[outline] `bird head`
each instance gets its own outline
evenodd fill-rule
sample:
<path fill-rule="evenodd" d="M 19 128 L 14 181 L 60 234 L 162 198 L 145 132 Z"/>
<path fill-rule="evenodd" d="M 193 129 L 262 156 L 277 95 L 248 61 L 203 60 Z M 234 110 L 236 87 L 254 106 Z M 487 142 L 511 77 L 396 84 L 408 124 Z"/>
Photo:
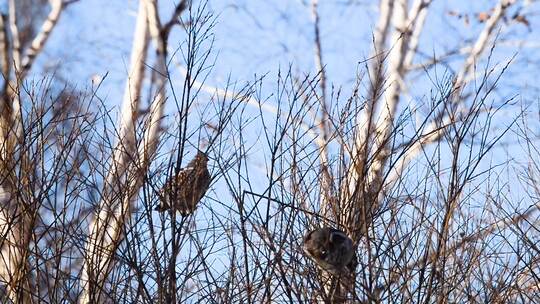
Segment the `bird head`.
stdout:
<path fill-rule="evenodd" d="M 304 252 L 308 255 L 316 259 L 325 259 L 328 254 L 328 248 L 330 237 L 330 232 L 329 228 L 322 228 L 308 232 L 304 238 L 303 247 Z"/>
<path fill-rule="evenodd" d="M 206 153 L 199 150 L 198 151 L 195 157 L 195 158 L 200 161 L 205 162 L 205 163 L 208 162 L 208 157 Z"/>

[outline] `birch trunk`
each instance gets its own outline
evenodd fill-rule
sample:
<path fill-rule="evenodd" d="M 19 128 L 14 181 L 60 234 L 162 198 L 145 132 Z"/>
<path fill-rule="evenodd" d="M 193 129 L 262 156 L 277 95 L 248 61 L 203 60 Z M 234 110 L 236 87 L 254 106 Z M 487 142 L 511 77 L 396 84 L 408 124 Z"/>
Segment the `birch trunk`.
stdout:
<path fill-rule="evenodd" d="M 131 78 L 127 85 L 122 110 L 121 131 L 119 140 L 113 157 L 113 166 L 110 171 L 105 186 L 109 191 L 100 204 L 96 219 L 91 223 L 89 239 L 87 250 L 88 255 L 83 270 L 83 293 L 80 303 L 95 303 L 103 300 L 103 293 L 107 277 L 113 265 L 113 256 L 123 237 L 123 228 L 131 214 L 132 205 L 142 184 L 145 173 L 147 171 L 157 146 L 161 129 L 160 124 L 163 114 L 163 109 L 165 102 L 165 88 L 167 76 L 165 41 L 161 35 L 161 26 L 157 10 L 157 4 L 155 0 L 144 0 L 140 2 L 131 61 Z M 144 78 L 144 61 L 146 57 L 148 46 L 148 33 L 156 45 L 156 63 L 154 67 L 155 84 L 157 88 L 156 95 L 151 104 L 149 117 L 144 126 L 143 141 L 139 146 L 135 138 L 135 125 L 137 118 L 142 79 Z M 114 191 L 118 191 L 122 195 L 116 195 Z"/>
<path fill-rule="evenodd" d="M 83 292 L 80 303 L 95 303 L 101 299 L 105 282 L 112 263 L 111 259 L 120 240 L 121 232 L 125 218 L 129 213 L 130 206 L 118 197 L 132 189 L 120 189 L 125 182 L 125 174 L 130 163 L 136 157 L 135 127 L 140 99 L 141 86 L 144 75 L 144 63 L 146 59 L 148 44 L 148 32 L 147 11 L 145 1 L 140 1 L 132 47 L 129 74 L 124 94 L 121 112 L 119 137 L 116 146 L 113 151 L 112 164 L 105 181 L 103 197 L 98 207 L 97 213 L 90 225 L 86 254 L 81 281 Z"/>

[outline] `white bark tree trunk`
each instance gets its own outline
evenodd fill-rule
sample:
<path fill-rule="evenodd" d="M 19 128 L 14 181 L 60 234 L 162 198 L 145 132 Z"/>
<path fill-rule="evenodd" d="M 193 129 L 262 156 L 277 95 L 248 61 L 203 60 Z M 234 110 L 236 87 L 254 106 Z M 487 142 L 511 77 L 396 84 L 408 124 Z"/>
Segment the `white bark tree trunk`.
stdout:
<path fill-rule="evenodd" d="M 148 32 L 147 11 L 145 1 L 140 1 L 132 47 L 130 63 L 130 69 L 125 89 L 121 111 L 119 138 L 112 156 L 112 164 L 105 181 L 102 199 L 98 207 L 97 213 L 90 225 L 86 254 L 81 280 L 83 291 L 80 301 L 82 303 L 91 303 L 99 301 L 111 263 L 111 259 L 118 244 L 125 217 L 129 212 L 130 205 L 125 203 L 118 197 L 129 189 L 121 189 L 125 179 L 125 174 L 130 162 L 134 160 L 136 155 L 135 125 L 137 120 L 142 82 L 143 81 L 148 44 Z"/>
<path fill-rule="evenodd" d="M 25 191 L 31 191 L 30 186 L 22 181 L 17 180 L 16 170 L 28 170 L 22 165 L 28 157 L 22 149 L 18 149 L 22 140 L 23 125 L 19 92 L 22 81 L 28 73 L 36 57 L 42 50 L 47 40 L 58 21 L 65 6 L 62 0 L 50 0 L 51 10 L 37 35 L 33 40 L 29 48 L 23 53 L 19 39 L 16 4 L 15 0 L 9 0 L 9 13 L 8 24 L 2 21 L 2 60 L 3 64 L 2 69 L 5 83 L 0 101 L 0 235 L 2 239 L 0 243 L 0 279 L 7 288 L 7 296 L 13 303 L 29 303 L 31 299 L 31 292 L 28 280 L 28 258 L 31 240 L 35 210 L 29 210 L 25 207 L 27 202 L 23 201 Z M 11 47 L 8 46 L 7 34 L 8 29 L 11 37 Z"/>
<path fill-rule="evenodd" d="M 108 174 L 104 193 L 106 194 L 100 204 L 96 217 L 90 226 L 90 231 L 87 248 L 87 256 L 83 269 L 83 292 L 80 303 L 94 303 L 103 299 L 102 293 L 105 286 L 107 277 L 113 265 L 113 257 L 123 237 L 124 226 L 131 214 L 132 205 L 142 184 L 144 175 L 155 152 L 161 131 L 160 122 L 162 118 L 165 99 L 165 90 L 167 75 L 165 42 L 161 34 L 161 28 L 155 0 L 141 0 L 139 8 L 131 58 L 130 80 L 126 86 L 123 105 L 119 139 L 113 155 L 113 164 Z M 155 84 L 157 88 L 156 94 L 150 106 L 150 115 L 144 126 L 143 143 L 137 144 L 135 137 L 135 126 L 137 119 L 142 81 L 144 77 L 144 67 L 148 45 L 148 33 L 156 44 Z"/>

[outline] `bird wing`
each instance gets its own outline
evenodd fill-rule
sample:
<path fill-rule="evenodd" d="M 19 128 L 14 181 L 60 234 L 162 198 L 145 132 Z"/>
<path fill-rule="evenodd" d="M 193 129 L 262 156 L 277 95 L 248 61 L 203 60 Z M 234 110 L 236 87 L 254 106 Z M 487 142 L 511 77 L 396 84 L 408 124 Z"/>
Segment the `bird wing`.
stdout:
<path fill-rule="evenodd" d="M 176 176 L 170 176 L 159 192 L 160 196 L 161 203 L 158 209 L 163 210 L 168 209 L 172 204 L 168 201 L 172 198 L 175 200 L 181 199 L 182 196 L 180 187 L 185 187 L 186 182 L 192 174 L 194 167 L 187 167 L 185 168 L 181 168 Z"/>
<path fill-rule="evenodd" d="M 190 177 L 194 174 L 194 167 L 184 167 L 186 168 L 182 168 L 178 173 L 176 177 L 176 181 L 177 185 L 182 186 L 187 182 L 189 182 Z"/>

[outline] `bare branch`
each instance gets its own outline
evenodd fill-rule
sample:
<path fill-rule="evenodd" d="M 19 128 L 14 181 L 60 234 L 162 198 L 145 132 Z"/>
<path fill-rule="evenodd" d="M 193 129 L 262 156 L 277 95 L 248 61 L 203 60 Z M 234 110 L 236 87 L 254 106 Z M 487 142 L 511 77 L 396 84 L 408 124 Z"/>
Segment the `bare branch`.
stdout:
<path fill-rule="evenodd" d="M 432 1 L 433 0 L 416 0 L 409 14 L 408 24 L 410 24 L 412 29 L 412 33 L 409 39 L 409 44 L 407 53 L 404 60 L 404 67 L 407 68 L 411 66 L 413 62 L 417 49 L 419 43 L 419 39 L 422 32 L 424 28 L 424 24 L 427 16 L 429 7 Z"/>
<path fill-rule="evenodd" d="M 170 33 L 174 25 L 179 24 L 179 20 L 180 16 L 185 9 L 186 9 L 188 4 L 188 0 L 181 0 L 176 6 L 175 10 L 174 10 L 173 14 L 167 23 L 164 24 L 161 30 L 165 43 L 168 38 Z"/>
<path fill-rule="evenodd" d="M 491 40 L 497 25 L 504 15 L 508 7 L 515 3 L 517 0 L 500 0 L 494 9 L 490 17 L 486 22 L 484 28 L 478 37 L 463 65 L 455 80 L 455 88 L 460 88 L 459 93 L 466 84 L 466 79 L 471 72 L 475 64 Z"/>
<path fill-rule="evenodd" d="M 385 162 L 390 152 L 386 146 L 388 145 L 388 138 L 394 125 L 394 120 L 398 103 L 399 103 L 404 75 L 404 60 L 408 50 L 408 42 L 409 30 L 407 22 L 407 0 L 396 1 L 394 11 L 393 22 L 395 29 L 392 40 L 392 48 L 389 54 L 389 59 L 388 86 L 385 90 L 382 97 L 382 106 L 380 115 L 377 122 L 375 132 L 376 150 L 380 152 L 369 171 L 368 182 L 375 181 Z"/>
<path fill-rule="evenodd" d="M 154 69 L 156 85 L 157 89 L 156 95 L 150 107 L 150 115 L 148 123 L 145 127 L 145 131 L 144 140 L 140 150 L 138 159 L 142 160 L 142 164 L 137 167 L 144 169 L 148 167 L 157 146 L 161 129 L 160 124 L 163 114 L 163 109 L 165 102 L 165 96 L 168 73 L 166 63 L 166 42 L 161 35 L 161 27 L 159 17 L 157 10 L 157 0 L 146 0 L 146 4 L 148 12 L 149 32 L 156 46 L 156 63 Z"/>
<path fill-rule="evenodd" d="M 19 30 L 17 24 L 17 11 L 16 7 L 15 0 L 9 0 L 9 19 L 10 29 L 12 41 L 12 58 L 14 66 L 14 69 L 17 73 L 20 69 L 21 65 L 21 48 L 19 36 Z"/>
<path fill-rule="evenodd" d="M 11 69 L 10 58 L 9 53 L 10 55 L 8 36 L 8 29 L 7 25 L 9 20 L 7 16 L 3 15 L 0 15 L 0 50 L 1 54 L 0 58 L 2 73 L 4 84 L 2 91 L 6 93 L 9 81 L 9 77 Z"/>
<path fill-rule="evenodd" d="M 26 51 L 22 59 L 19 73 L 21 74 L 20 78 L 24 78 L 30 69 L 34 61 L 37 56 L 42 50 L 52 31 L 56 25 L 59 19 L 64 7 L 64 2 L 61 0 L 50 0 L 51 10 L 46 19 L 42 25 L 40 31 L 36 37 L 32 41 L 29 47 Z"/>
<path fill-rule="evenodd" d="M 501 0 L 496 7 L 492 15 L 486 23 L 485 26 L 474 45 L 454 81 L 453 87 L 450 98 L 450 102 L 455 103 L 460 101 L 459 96 L 461 92 L 466 84 L 467 78 L 471 72 L 474 65 L 492 38 L 497 24 L 503 16 L 506 9 L 516 1 Z M 393 183 L 403 172 L 409 162 L 416 157 L 421 150 L 422 146 L 439 140 L 443 133 L 443 129 L 439 128 L 440 123 L 432 122 L 428 127 L 425 134 L 429 136 L 424 136 L 408 149 L 406 154 L 391 171 L 393 171 L 387 181 L 389 183 Z M 443 125 L 450 123 L 450 118 L 445 118 L 439 117 L 435 120 L 443 120 Z"/>

